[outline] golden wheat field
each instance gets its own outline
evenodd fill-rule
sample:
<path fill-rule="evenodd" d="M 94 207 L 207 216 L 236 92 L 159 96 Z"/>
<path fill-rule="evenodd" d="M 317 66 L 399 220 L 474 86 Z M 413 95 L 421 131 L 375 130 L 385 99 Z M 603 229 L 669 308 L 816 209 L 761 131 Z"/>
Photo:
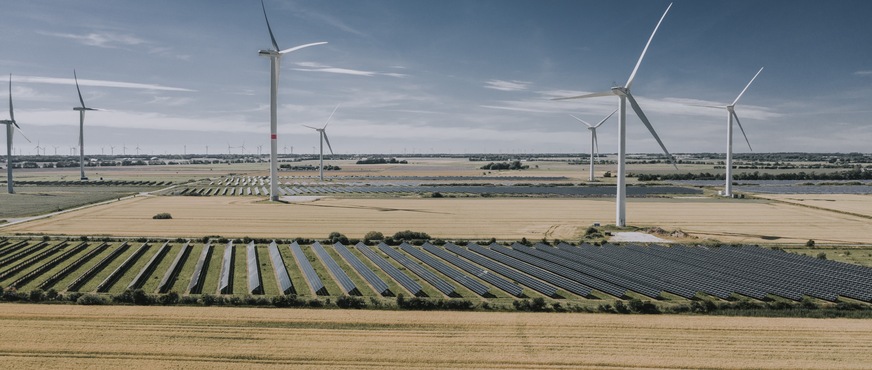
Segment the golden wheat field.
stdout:
<path fill-rule="evenodd" d="M 656 316 L 599 314 L 370 311 L 195 307 L 153 307 L 2 304 L 0 308 L 0 351 L 5 368 L 243 368 L 247 367 L 372 368 L 572 368 L 579 369 L 636 368 L 777 369 L 866 369 L 872 361 L 872 321 L 843 319 L 741 318 L 660 315 Z"/>
<path fill-rule="evenodd" d="M 613 223 L 615 201 L 610 198 L 595 199 L 543 198 L 412 198 L 370 199 L 324 198 L 313 201 L 285 204 L 270 204 L 257 197 L 192 197 L 144 196 L 2 228 L 7 233 L 44 233 L 48 234 L 177 237 L 216 235 L 231 237 L 306 237 L 321 238 L 336 230 L 356 239 L 373 230 L 388 234 L 407 229 L 428 232 L 432 237 L 473 239 L 496 237 L 501 239 L 540 238 L 576 239 L 592 222 Z M 803 243 L 809 239 L 832 244 L 872 244 L 872 223 L 867 218 L 824 209 L 816 209 L 768 200 L 725 200 L 709 198 L 670 199 L 662 198 L 632 199 L 628 203 L 628 223 L 638 226 L 658 226 L 668 230 L 681 229 L 700 238 L 712 238 L 727 242 L 764 243 Z M 172 220 L 153 220 L 152 216 L 162 212 L 172 213 Z M 844 196 L 836 202 L 853 203 L 858 196 Z"/>

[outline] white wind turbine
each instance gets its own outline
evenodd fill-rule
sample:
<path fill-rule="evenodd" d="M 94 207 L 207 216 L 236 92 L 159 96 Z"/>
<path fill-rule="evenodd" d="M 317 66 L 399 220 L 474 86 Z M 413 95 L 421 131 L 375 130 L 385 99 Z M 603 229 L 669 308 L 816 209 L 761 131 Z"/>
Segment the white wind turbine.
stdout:
<path fill-rule="evenodd" d="M 277 201 L 279 196 L 278 185 L 277 131 L 277 94 L 279 74 L 281 57 L 285 54 L 308 47 L 317 45 L 326 44 L 326 42 L 318 42 L 301 45 L 283 50 L 279 48 L 273 33 L 269 24 L 263 0 L 261 0 L 264 15 L 273 48 L 261 50 L 257 53 L 270 59 L 271 74 L 270 97 L 270 201 Z"/>
<path fill-rule="evenodd" d="M 594 181 L 594 167 L 595 157 L 598 153 L 598 144 L 596 130 L 599 127 L 615 113 L 617 112 L 617 109 L 611 113 L 594 126 L 585 121 L 571 114 L 569 115 L 577 120 L 586 125 L 591 133 L 591 147 L 589 175 L 589 181 Z"/>
<path fill-rule="evenodd" d="M 80 170 L 81 180 L 89 180 L 85 175 L 84 170 L 85 165 L 84 160 L 83 128 L 84 124 L 85 111 L 98 111 L 99 109 L 92 108 L 86 107 L 78 84 L 77 77 L 75 70 L 74 71 L 74 77 L 81 106 L 72 108 L 79 112 L 80 118 L 80 125 L 79 140 L 78 144 L 80 153 Z"/>
<path fill-rule="evenodd" d="M 621 227 L 626 226 L 626 181 L 625 174 L 626 142 L 626 104 L 628 99 L 632 108 L 660 146 L 670 161 L 675 165 L 675 161 L 662 142 L 651 124 L 630 92 L 634 78 L 651 42 L 659 27 L 672 5 L 671 2 L 655 27 L 644 48 L 626 84 L 622 86 L 614 86 L 608 91 L 570 97 L 558 98 L 553 100 L 563 100 L 610 96 L 615 95 L 619 98 L 618 134 L 619 138 L 616 199 L 616 226 Z"/>
<path fill-rule="evenodd" d="M 753 150 L 736 113 L 734 109 L 739 100 L 748 89 L 753 82 L 762 71 L 762 66 L 754 76 L 731 104 L 727 105 L 698 105 L 710 108 L 727 109 L 727 147 L 725 167 L 726 168 L 725 181 L 725 189 L 722 195 L 726 197 L 732 197 L 732 164 L 733 142 L 733 119 L 739 127 L 748 145 L 750 150 Z"/>
<path fill-rule="evenodd" d="M 323 164 L 323 147 L 325 140 L 332 156 L 333 152 L 329 140 L 326 134 L 326 128 L 339 106 L 337 105 L 327 120 L 322 128 L 312 127 L 313 126 L 303 125 L 304 126 L 313 129 L 319 132 L 320 138 L 320 154 L 319 159 L 320 163 L 319 168 L 319 175 L 320 181 L 324 181 L 323 172 L 324 167 Z"/>
<path fill-rule="evenodd" d="M 5 124 L 7 128 L 7 190 L 9 194 L 14 194 L 13 179 L 13 159 L 12 161 L 13 148 L 12 144 L 13 142 L 14 130 L 17 129 L 28 142 L 31 142 L 23 133 L 14 118 L 14 112 L 12 98 L 12 89 L 11 87 L 12 77 L 10 73 L 9 86 L 9 113 L 10 119 L 1 121 L 0 124 Z"/>

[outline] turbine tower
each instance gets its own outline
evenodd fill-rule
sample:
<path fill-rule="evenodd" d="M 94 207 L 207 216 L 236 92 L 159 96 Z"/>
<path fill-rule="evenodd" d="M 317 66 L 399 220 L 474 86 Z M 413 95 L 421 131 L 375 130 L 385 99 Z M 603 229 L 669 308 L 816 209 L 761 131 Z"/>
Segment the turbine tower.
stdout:
<path fill-rule="evenodd" d="M 617 112 L 617 109 L 611 113 L 594 126 L 581 119 L 571 114 L 569 115 L 577 120 L 586 125 L 591 133 L 591 149 L 590 160 L 589 177 L 589 181 L 594 182 L 594 167 L 595 157 L 598 153 L 598 143 L 597 139 L 596 130 L 599 127 L 615 113 Z"/>
<path fill-rule="evenodd" d="M 674 166 L 675 161 L 662 142 L 651 124 L 630 92 L 633 81 L 640 65 L 659 27 L 672 5 L 671 2 L 655 27 L 644 48 L 626 84 L 622 86 L 614 86 L 608 91 L 569 97 L 557 98 L 553 100 L 578 99 L 616 95 L 619 99 L 618 133 L 619 137 L 616 200 L 616 226 L 621 227 L 626 226 L 626 185 L 625 170 L 626 148 L 626 106 L 628 101 L 639 118 L 648 129 Z"/>
<path fill-rule="evenodd" d="M 279 196 L 278 185 L 278 169 L 277 146 L 277 96 L 279 73 L 281 57 L 285 54 L 308 47 L 317 45 L 326 44 L 326 42 L 319 42 L 302 45 L 282 50 L 279 47 L 269 24 L 268 19 L 263 0 L 261 0 L 263 12 L 273 48 L 261 50 L 257 53 L 270 59 L 271 80 L 270 89 L 270 201 L 277 201 Z"/>
<path fill-rule="evenodd" d="M 304 126 L 315 130 L 319 132 L 320 138 L 320 154 L 319 159 L 320 163 L 319 168 L 319 175 L 320 181 L 324 181 L 323 172 L 324 167 L 323 164 L 323 147 L 325 140 L 332 156 L 333 153 L 332 148 L 329 142 L 329 140 L 326 134 L 326 128 L 339 106 L 337 105 L 327 120 L 322 128 L 318 128 L 310 126 L 304 125 Z"/>
<path fill-rule="evenodd" d="M 12 77 L 10 73 L 9 86 L 9 113 L 10 119 L 1 121 L 0 124 L 6 124 L 7 144 L 7 190 L 9 194 L 14 194 L 13 179 L 13 163 L 12 156 L 13 152 L 12 147 L 14 132 L 16 128 L 29 143 L 31 142 L 23 133 L 14 118 L 14 112 L 12 98 L 12 86 L 11 88 Z"/>
<path fill-rule="evenodd" d="M 711 108 L 726 109 L 727 113 L 727 144 L 726 161 L 725 188 L 722 195 L 726 197 L 732 197 L 732 163 L 733 141 L 733 122 L 734 118 L 748 145 L 750 150 L 753 150 L 737 115 L 734 110 L 739 100 L 748 89 L 753 82 L 762 71 L 762 66 L 755 75 L 749 82 L 732 103 L 728 105 L 702 105 L 700 106 Z"/>
<path fill-rule="evenodd" d="M 85 167 L 83 136 L 83 127 L 84 123 L 85 111 L 96 111 L 99 109 L 90 108 L 86 107 L 78 84 L 77 77 L 75 70 L 74 71 L 74 77 L 77 89 L 78 95 L 81 105 L 80 107 L 74 107 L 73 110 L 79 111 L 80 119 L 80 125 L 79 140 L 78 144 L 80 153 L 80 180 L 86 181 L 89 179 L 85 176 L 84 167 Z"/>

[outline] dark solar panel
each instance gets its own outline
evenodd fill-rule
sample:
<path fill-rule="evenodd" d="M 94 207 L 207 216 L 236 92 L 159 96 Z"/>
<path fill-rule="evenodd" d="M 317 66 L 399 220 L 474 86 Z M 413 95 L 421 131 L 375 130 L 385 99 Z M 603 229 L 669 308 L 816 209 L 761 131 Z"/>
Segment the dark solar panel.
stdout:
<path fill-rule="evenodd" d="M 447 296 L 455 296 L 456 294 L 454 286 L 446 282 L 427 269 L 413 261 L 407 257 L 384 243 L 380 243 L 378 247 L 380 250 L 412 272 L 420 277 L 441 292 Z"/>
<path fill-rule="evenodd" d="M 351 295 L 362 295 L 354 283 L 345 272 L 328 253 L 320 243 L 316 242 L 312 245 L 312 249 L 327 268 L 330 273 L 339 284 L 345 293 Z"/>
<path fill-rule="evenodd" d="M 517 285 L 502 278 L 495 274 L 481 268 L 429 243 L 424 243 L 423 249 L 432 254 L 465 271 L 473 276 L 477 277 L 506 292 L 513 296 L 520 297 L 523 293 L 522 289 Z"/>
<path fill-rule="evenodd" d="M 399 284 L 413 295 L 416 296 L 426 296 L 419 284 L 375 252 L 369 247 L 359 242 L 355 247 L 358 250 L 371 261 L 375 264 Z"/>
<path fill-rule="evenodd" d="M 157 290 L 158 293 L 167 293 L 174 284 L 180 272 L 182 267 L 190 254 L 192 247 L 188 241 L 181 248 L 158 285 Z"/>
<path fill-rule="evenodd" d="M 340 243 L 335 243 L 334 247 L 338 254 L 362 276 L 373 288 L 377 293 L 383 296 L 392 296 L 393 294 L 389 289 L 388 285 L 371 270 L 346 247 Z"/>
<path fill-rule="evenodd" d="M 260 277 L 259 258 L 255 244 L 252 240 L 246 247 L 247 257 L 247 272 L 248 292 L 251 294 L 263 294 L 264 292 L 261 276 Z"/>
<path fill-rule="evenodd" d="M 306 280 L 313 292 L 317 295 L 329 295 L 321 280 L 308 260 L 297 242 L 293 242 L 290 246 L 290 248 L 298 265 L 303 273 Z"/>
<path fill-rule="evenodd" d="M 282 294 L 295 294 L 296 291 L 290 278 L 282 256 L 275 241 L 272 241 L 268 247 L 269 254 L 273 267 L 274 272 L 279 289 Z"/>

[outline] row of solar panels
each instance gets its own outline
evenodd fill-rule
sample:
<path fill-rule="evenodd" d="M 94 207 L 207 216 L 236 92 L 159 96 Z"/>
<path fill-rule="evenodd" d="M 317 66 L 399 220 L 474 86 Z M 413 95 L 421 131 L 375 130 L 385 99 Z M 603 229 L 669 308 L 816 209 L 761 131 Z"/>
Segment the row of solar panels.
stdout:
<path fill-rule="evenodd" d="M 310 247 L 345 295 L 361 295 L 360 288 L 326 249 L 331 248 L 377 293 L 387 296 L 393 295 L 387 282 L 379 277 L 377 269 L 416 297 L 427 295 L 418 281 L 425 282 L 446 296 L 459 296 L 455 283 L 483 297 L 493 297 L 492 287 L 516 297 L 523 297 L 525 288 L 556 298 L 560 290 L 581 296 L 601 295 L 596 291 L 617 297 L 627 297 L 630 292 L 655 299 L 662 298 L 664 292 L 691 299 L 701 293 L 725 299 L 737 294 L 762 300 L 772 295 L 799 301 L 806 296 L 832 301 L 842 296 L 872 302 L 872 269 L 864 267 L 754 247 L 620 246 L 572 246 L 564 243 L 555 247 L 539 244 L 532 247 L 515 243 L 510 247 L 494 244 L 486 247 L 474 244 L 461 247 L 450 243 L 440 247 L 427 243 L 420 247 L 403 244 L 398 247 L 355 245 L 355 249 L 377 268 L 373 269 L 340 243 L 327 247 L 317 242 Z M 0 245 L 0 261 L 11 261 L 12 266 L 0 270 L 0 277 L 12 276 L 39 261 L 59 253 L 65 242 L 46 248 L 43 242 L 27 248 L 28 243 L 2 241 Z M 311 292 L 321 295 L 330 294 L 299 244 L 293 243 L 288 247 Z M 296 292 L 277 244 L 271 243 L 268 249 L 278 287 L 285 294 Z M 248 294 L 264 294 L 257 250 L 253 242 L 247 245 Z M 228 242 L 224 249 L 218 288 L 219 293 L 233 293 L 234 249 L 233 242 Z M 97 286 L 96 291 L 107 291 L 152 246 L 145 242 Z M 201 293 L 213 246 L 207 243 L 198 259 L 187 292 Z M 125 242 L 71 283 L 66 289 L 74 291 L 129 248 Z M 141 287 L 170 249 L 168 243 L 164 243 L 127 286 L 132 289 Z M 22 285 L 88 246 L 82 243 L 53 258 L 14 282 L 13 286 Z M 192 248 L 186 243 L 179 251 L 158 286 L 158 291 L 167 292 Z M 96 247 L 44 282 L 40 287 L 51 286 L 106 248 L 105 243 Z"/>
<path fill-rule="evenodd" d="M 361 194 L 392 193 L 432 193 L 436 192 L 445 193 L 483 194 L 544 195 L 587 196 L 598 195 L 608 195 L 614 193 L 614 188 L 603 186 L 586 187 L 564 186 L 555 187 L 547 186 L 323 186 L 278 186 L 279 195 L 336 194 L 356 193 Z M 206 196 L 257 196 L 269 194 L 267 186 L 220 186 L 214 187 L 210 186 L 199 188 L 185 188 L 179 194 L 184 195 L 196 194 Z M 628 195 L 675 194 L 702 194 L 700 189 L 688 188 L 673 186 L 647 186 L 643 187 L 628 187 Z"/>

